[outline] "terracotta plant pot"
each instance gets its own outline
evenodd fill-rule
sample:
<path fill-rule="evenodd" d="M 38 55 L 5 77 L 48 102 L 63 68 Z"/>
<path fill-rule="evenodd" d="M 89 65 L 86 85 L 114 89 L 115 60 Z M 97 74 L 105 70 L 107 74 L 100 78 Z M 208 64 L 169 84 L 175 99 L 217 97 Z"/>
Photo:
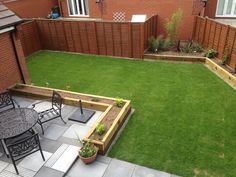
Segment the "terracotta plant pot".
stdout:
<path fill-rule="evenodd" d="M 79 152 L 78 154 L 79 156 L 82 161 L 86 164 L 90 164 L 96 160 L 97 154 L 98 153 L 98 149 L 97 149 L 95 154 L 93 156 L 89 157 L 86 158 L 81 156 Z"/>

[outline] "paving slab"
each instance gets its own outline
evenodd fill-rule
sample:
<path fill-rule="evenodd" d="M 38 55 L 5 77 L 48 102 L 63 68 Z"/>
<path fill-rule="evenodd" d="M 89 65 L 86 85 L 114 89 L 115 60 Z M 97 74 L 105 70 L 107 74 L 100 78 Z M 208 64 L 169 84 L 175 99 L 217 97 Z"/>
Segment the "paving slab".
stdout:
<path fill-rule="evenodd" d="M 17 168 L 19 172 L 19 176 L 17 174 L 18 177 L 21 176 L 24 177 L 35 177 L 33 176 L 37 173 L 36 172 L 25 168 L 18 165 L 17 164 Z M 16 174 L 14 167 L 12 164 L 8 165 L 7 168 L 2 172 L 5 174 L 6 174 L 10 175 L 15 176 Z"/>
<path fill-rule="evenodd" d="M 103 177 L 104 174 L 108 165 L 97 161 L 93 162 L 92 164 L 86 165 L 80 160 L 78 160 L 73 166 L 69 172 L 67 176 L 72 177 Z M 125 177 L 127 176 L 122 176 Z M 113 177 L 115 177 L 114 175 Z"/>
<path fill-rule="evenodd" d="M 5 171 L 4 169 L 4 171 L 0 173 L 0 177 L 24 177 L 20 175 L 17 175 L 8 171 Z"/>
<path fill-rule="evenodd" d="M 96 111 L 92 118 L 86 123 L 86 125 L 91 127 L 96 123 L 103 112 L 100 111 Z"/>
<path fill-rule="evenodd" d="M 134 172 L 133 173 L 132 177 L 171 177 L 171 175 L 167 173 L 152 169 L 141 166 L 138 166 L 138 164 L 135 168 Z"/>
<path fill-rule="evenodd" d="M 55 163 L 52 167 L 54 169 L 62 172 L 66 172 L 72 164 L 77 157 L 78 156 L 78 152 L 80 148 L 75 146 L 70 145 L 63 153 L 60 157 Z"/>
<path fill-rule="evenodd" d="M 26 98 L 18 97 L 14 96 L 13 98 L 17 103 L 18 104 L 19 104 L 21 108 L 25 108 L 30 106 L 30 104 L 31 106 L 34 101 L 35 103 L 35 100 Z"/>
<path fill-rule="evenodd" d="M 9 164 L 10 163 L 3 162 L 5 161 L 0 161 L 0 172 L 4 170 Z"/>
<path fill-rule="evenodd" d="M 112 159 L 112 160 L 109 165 L 105 173 L 104 177 L 132 177 L 133 171 L 134 173 L 135 165 L 127 162 L 126 162 L 115 159 Z"/>
<path fill-rule="evenodd" d="M 68 144 L 62 144 L 57 150 L 50 158 L 45 164 L 44 166 L 51 168 L 61 156 L 69 146 Z"/>
<path fill-rule="evenodd" d="M 44 137 L 48 139 L 55 140 L 57 140 L 67 129 L 67 127 L 55 124 L 50 124 L 50 126 L 45 130 Z"/>
<path fill-rule="evenodd" d="M 45 164 L 47 160 L 51 157 L 52 153 L 51 153 L 44 151 L 43 152 L 45 159 L 45 161 L 43 161 L 42 157 L 39 151 L 36 152 L 26 157 L 20 162 L 18 166 L 23 167 L 23 168 L 31 170 L 36 172 L 39 171 L 40 168 Z"/>
<path fill-rule="evenodd" d="M 59 171 L 46 167 L 42 167 L 39 171 L 35 176 L 36 177 L 62 177 L 63 175 L 63 173 Z"/>
<path fill-rule="evenodd" d="M 103 163 L 108 164 L 111 162 L 112 158 L 106 156 L 100 155 L 98 155 L 96 160 L 99 162 Z"/>
<path fill-rule="evenodd" d="M 62 142 L 57 141 L 44 138 L 40 140 L 41 146 L 43 151 L 46 151 L 51 153 L 55 153 L 57 150 L 62 144 Z"/>
<path fill-rule="evenodd" d="M 44 101 L 46 102 L 42 102 L 40 103 L 35 105 L 34 110 L 38 111 L 36 112 L 41 112 L 46 110 L 52 108 L 52 103 L 48 101 Z M 40 102 L 40 100 L 38 100 L 32 103 L 33 104 Z M 64 107 L 63 103 L 62 105 L 62 109 Z M 31 105 L 30 108 L 32 108 Z"/>
<path fill-rule="evenodd" d="M 63 135 L 63 137 L 71 138 L 72 139 L 76 139 L 80 138 L 82 140 L 84 138 L 91 128 L 83 125 L 82 125 L 75 124 L 71 125 Z"/>

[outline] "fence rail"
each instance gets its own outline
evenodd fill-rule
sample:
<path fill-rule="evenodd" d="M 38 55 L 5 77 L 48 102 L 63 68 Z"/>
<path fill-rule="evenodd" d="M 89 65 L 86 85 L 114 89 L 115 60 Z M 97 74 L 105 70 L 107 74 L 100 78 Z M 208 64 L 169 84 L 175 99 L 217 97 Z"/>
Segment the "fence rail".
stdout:
<path fill-rule="evenodd" d="M 20 34 L 22 41 L 25 54 L 27 56 L 38 50 L 50 50 L 74 52 L 90 54 L 105 55 L 112 56 L 136 58 L 142 58 L 145 50 L 148 46 L 148 38 L 152 36 L 156 36 L 157 26 L 157 15 L 156 15 L 149 18 L 146 22 L 142 23 L 120 22 L 92 21 L 57 20 L 39 19 L 35 19 L 30 23 L 24 24 L 20 26 L 21 30 Z M 32 47 L 31 44 L 35 44 Z"/>
<path fill-rule="evenodd" d="M 236 28 L 233 27 L 228 25 L 223 24 L 212 19 L 200 17 L 201 16 L 196 16 L 193 36 L 193 40 L 198 42 L 202 44 L 203 46 L 207 48 L 211 48 L 215 49 L 218 53 L 217 57 L 221 60 L 223 60 L 223 58 L 227 56 L 228 58 L 226 64 L 233 69 L 235 68 L 236 56 L 236 41 L 235 43 L 236 35 Z"/>

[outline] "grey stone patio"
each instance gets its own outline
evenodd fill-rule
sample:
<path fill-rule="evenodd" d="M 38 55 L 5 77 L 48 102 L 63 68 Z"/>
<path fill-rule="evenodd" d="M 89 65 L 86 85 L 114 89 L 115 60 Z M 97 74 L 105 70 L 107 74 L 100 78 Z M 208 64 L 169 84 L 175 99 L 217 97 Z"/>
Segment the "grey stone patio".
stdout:
<path fill-rule="evenodd" d="M 68 123 L 65 124 L 59 119 L 54 120 L 44 125 L 45 129 L 45 134 L 42 136 L 40 127 L 36 124 L 35 129 L 40 135 L 40 140 L 46 161 L 42 160 L 40 153 L 35 153 L 18 162 L 17 165 L 20 175 L 16 175 L 14 168 L 10 160 L 4 153 L 2 146 L 0 146 L 0 177 L 61 177 L 63 175 L 77 155 L 80 145 L 77 140 L 78 136 L 82 139 L 93 125 L 102 113 L 103 112 L 96 111 L 95 115 L 85 124 L 72 121 L 68 121 L 68 118 L 79 108 L 66 105 L 64 105 L 62 109 L 63 118 Z M 97 159 L 93 164 L 87 165 L 83 164 L 81 160 L 77 160 L 73 167 L 68 171 L 67 177 L 175 177 L 177 176 L 151 169 L 115 159 L 112 159 L 106 156 L 99 155 Z M 37 100 L 34 100 L 18 97 L 14 97 L 22 107 L 29 107 Z M 48 103 L 41 105 L 38 109 L 46 108 L 50 105 Z"/>

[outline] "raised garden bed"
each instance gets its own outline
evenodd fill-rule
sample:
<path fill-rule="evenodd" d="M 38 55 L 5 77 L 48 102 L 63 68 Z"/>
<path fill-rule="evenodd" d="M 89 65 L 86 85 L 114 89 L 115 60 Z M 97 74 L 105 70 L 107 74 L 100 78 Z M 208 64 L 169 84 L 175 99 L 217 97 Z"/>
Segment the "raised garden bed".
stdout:
<path fill-rule="evenodd" d="M 115 99 L 113 98 L 99 96 L 79 93 L 56 89 L 41 87 L 34 86 L 21 84 L 17 84 L 15 87 L 11 88 L 11 92 L 16 95 L 21 95 L 27 97 L 39 99 L 50 98 L 53 90 L 59 92 L 62 96 L 64 100 L 64 104 L 72 105 L 75 106 L 79 106 L 79 100 L 82 100 L 83 107 L 100 111 L 103 111 L 103 113 L 98 120 L 93 126 L 86 136 L 84 140 L 93 142 L 99 149 L 99 153 L 105 154 L 113 140 L 116 134 L 119 130 L 126 119 L 131 109 L 131 102 L 128 100 L 123 100 L 124 102 L 122 107 L 117 107 L 115 103 Z M 101 123 L 105 125 L 105 132 L 103 135 L 99 135 L 94 132 L 98 123 Z"/>

